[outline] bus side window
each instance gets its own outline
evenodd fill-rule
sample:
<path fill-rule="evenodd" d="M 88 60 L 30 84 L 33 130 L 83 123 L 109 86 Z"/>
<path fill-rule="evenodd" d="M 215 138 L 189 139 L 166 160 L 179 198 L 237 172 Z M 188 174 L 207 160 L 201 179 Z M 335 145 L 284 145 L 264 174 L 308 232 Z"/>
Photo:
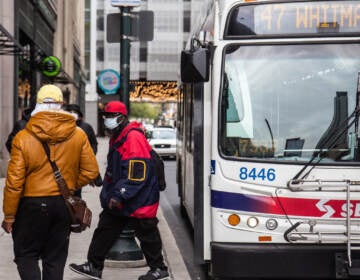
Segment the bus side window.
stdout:
<path fill-rule="evenodd" d="M 225 66 L 226 74 L 224 75 L 223 96 L 223 102 L 226 106 L 225 124 L 226 128 L 226 137 L 253 138 L 253 121 L 249 87 L 248 86 L 246 75 L 242 71 L 237 69 L 241 67 L 236 66 L 236 62 L 227 61 Z"/>
<path fill-rule="evenodd" d="M 226 121 L 229 123 L 240 122 L 240 120 L 237 108 L 236 109 L 236 104 L 235 104 L 233 95 L 229 89 L 228 91 L 228 96 L 227 100 L 228 102 L 228 106 L 226 112 Z"/>

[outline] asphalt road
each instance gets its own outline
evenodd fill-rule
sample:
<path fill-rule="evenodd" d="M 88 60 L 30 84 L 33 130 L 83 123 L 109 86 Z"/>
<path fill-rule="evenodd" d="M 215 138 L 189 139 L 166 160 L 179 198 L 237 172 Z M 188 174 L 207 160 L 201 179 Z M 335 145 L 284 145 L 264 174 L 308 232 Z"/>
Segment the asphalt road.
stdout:
<path fill-rule="evenodd" d="M 161 192 L 161 204 L 163 211 L 163 213 L 172 231 L 184 260 L 186 266 L 193 280 L 203 280 L 207 279 L 204 267 L 203 266 L 194 264 L 194 257 L 193 234 L 190 222 L 182 217 L 180 211 L 180 201 L 178 195 L 178 190 L 176 182 L 176 160 L 165 160 L 165 172 L 167 187 L 165 191 Z"/>

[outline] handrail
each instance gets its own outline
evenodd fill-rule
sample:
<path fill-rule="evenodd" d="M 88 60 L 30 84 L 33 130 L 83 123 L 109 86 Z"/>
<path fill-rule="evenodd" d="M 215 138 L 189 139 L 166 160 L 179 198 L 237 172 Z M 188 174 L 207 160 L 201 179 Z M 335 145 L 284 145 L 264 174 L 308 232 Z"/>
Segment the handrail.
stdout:
<path fill-rule="evenodd" d="M 348 190 L 348 189 L 353 192 L 360 192 L 360 181 L 344 180 L 326 180 L 318 179 L 314 180 L 296 179 L 292 179 L 287 184 L 289 189 L 294 192 L 301 191 L 323 191 L 344 192 Z"/>
<path fill-rule="evenodd" d="M 343 225 L 345 227 L 336 232 L 314 231 L 314 227 L 311 225 L 309 230 L 299 230 L 299 226 L 306 224 L 306 222 L 298 222 L 285 231 L 284 236 L 285 240 L 292 243 L 346 243 L 347 249 L 347 254 L 348 266 L 352 267 L 352 257 L 351 253 L 352 249 L 360 249 L 360 247 L 352 248 L 352 244 L 360 244 L 360 229 L 352 230 L 351 225 L 351 211 L 350 207 L 351 201 L 351 192 L 360 192 L 360 181 L 350 180 L 324 180 L 318 179 L 314 180 L 298 179 L 292 179 L 287 184 L 289 189 L 294 192 L 311 191 L 346 192 L 346 219 Z M 307 223 L 310 225 L 312 220 Z"/>

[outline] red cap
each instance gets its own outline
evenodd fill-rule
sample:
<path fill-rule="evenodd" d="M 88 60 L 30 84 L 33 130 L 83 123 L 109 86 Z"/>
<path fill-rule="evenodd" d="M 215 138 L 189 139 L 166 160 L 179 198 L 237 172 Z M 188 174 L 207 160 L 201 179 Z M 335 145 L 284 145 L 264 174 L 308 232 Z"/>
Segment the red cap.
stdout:
<path fill-rule="evenodd" d="M 128 113 L 125 104 L 119 101 L 111 101 L 105 106 L 104 111 L 106 113 L 119 113 L 125 116 L 127 116 Z"/>

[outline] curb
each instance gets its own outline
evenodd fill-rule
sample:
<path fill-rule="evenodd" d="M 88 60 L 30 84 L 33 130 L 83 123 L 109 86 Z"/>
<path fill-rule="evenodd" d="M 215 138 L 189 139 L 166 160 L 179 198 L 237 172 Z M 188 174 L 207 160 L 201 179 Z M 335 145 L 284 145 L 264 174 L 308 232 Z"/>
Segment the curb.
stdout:
<path fill-rule="evenodd" d="M 158 225 L 162 240 L 163 244 L 163 250 L 164 260 L 168 268 L 169 274 L 171 275 L 171 279 L 186 280 L 191 280 L 190 275 L 189 275 L 185 264 L 183 260 L 175 239 L 163 214 L 162 208 L 159 207 L 157 215 L 159 221 Z M 128 268 L 143 267 L 147 266 L 145 259 L 138 260 L 132 261 L 120 261 L 105 259 L 105 267 L 114 268 Z"/>
<path fill-rule="evenodd" d="M 168 265 L 168 269 L 172 279 L 180 280 L 192 280 L 189 274 L 185 264 L 183 260 L 175 239 L 172 233 L 166 220 L 163 215 L 162 209 L 160 206 L 158 212 L 159 225 L 159 229 L 161 236 L 163 244 L 163 252 L 165 260 Z"/>

